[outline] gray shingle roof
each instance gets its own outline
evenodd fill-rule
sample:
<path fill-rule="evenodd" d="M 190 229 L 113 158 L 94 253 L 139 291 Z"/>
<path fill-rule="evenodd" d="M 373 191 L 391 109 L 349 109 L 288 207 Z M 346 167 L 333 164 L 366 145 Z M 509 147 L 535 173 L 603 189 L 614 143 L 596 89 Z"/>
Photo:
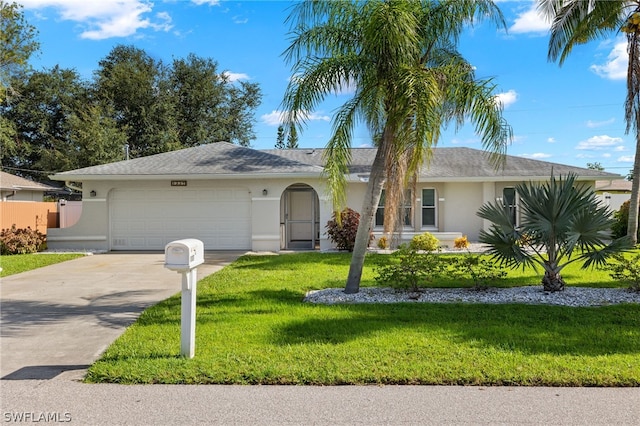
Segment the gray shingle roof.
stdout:
<path fill-rule="evenodd" d="M 11 174 L 6 172 L 0 171 L 0 188 L 4 190 L 21 190 L 44 191 L 48 191 L 56 189 L 55 187 L 30 180 L 17 176 Z"/>
<path fill-rule="evenodd" d="M 433 148 L 430 162 L 421 169 L 420 180 L 432 180 L 481 179 L 522 178 L 526 179 L 547 178 L 553 173 L 557 176 L 574 173 L 583 178 L 613 179 L 620 176 L 615 174 L 584 168 L 508 155 L 503 168 L 497 171 L 490 163 L 488 155 L 485 151 L 463 147 Z M 354 174 L 365 174 L 369 172 L 377 151 L 375 148 L 353 148 L 352 153 L 352 163 L 349 171 Z M 304 161 L 321 166 L 324 153 L 323 149 L 298 149 L 294 150 L 266 150 L 269 152 L 300 161 Z"/>
<path fill-rule="evenodd" d="M 74 170 L 56 174 L 55 178 L 60 179 L 64 178 L 71 179 L 77 176 L 143 176 L 172 175 L 249 175 L 272 174 L 303 173 L 316 174 L 321 172 L 322 167 L 311 165 L 266 152 L 243 147 L 225 142 L 220 142 L 118 162 Z"/>
<path fill-rule="evenodd" d="M 225 176 L 265 177 L 269 175 L 293 175 L 319 176 L 322 172 L 324 149 L 256 150 L 239 146 L 224 142 L 219 142 L 130 160 L 90 167 L 56 174 L 53 178 L 60 180 L 112 178 L 117 177 L 193 176 Z M 469 148 L 435 148 L 429 165 L 423 168 L 420 174 L 420 180 L 426 181 L 437 180 L 497 180 L 513 178 L 524 179 L 533 179 L 548 178 L 552 172 L 556 175 L 564 175 L 570 172 L 576 174 L 581 178 L 604 180 L 619 178 L 619 175 L 595 170 L 513 156 L 508 156 L 504 168 L 496 171 L 490 163 L 486 151 Z M 376 153 L 376 148 L 353 148 L 350 169 L 351 174 L 368 174 Z"/>

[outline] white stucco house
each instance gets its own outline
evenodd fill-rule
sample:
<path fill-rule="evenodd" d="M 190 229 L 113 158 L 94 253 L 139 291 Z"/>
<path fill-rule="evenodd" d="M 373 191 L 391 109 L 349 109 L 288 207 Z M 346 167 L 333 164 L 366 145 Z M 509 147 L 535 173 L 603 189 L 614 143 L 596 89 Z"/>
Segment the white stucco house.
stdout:
<path fill-rule="evenodd" d="M 596 181 L 595 186 L 596 194 L 600 197 L 601 201 L 613 211 L 620 210 L 621 205 L 625 202 L 631 199 L 632 185 L 631 180 L 621 179 L 610 181 L 607 180 L 603 181 Z"/>
<path fill-rule="evenodd" d="M 112 250 L 163 250 L 167 243 L 183 237 L 203 240 L 206 250 L 233 250 L 278 251 L 288 249 L 311 249 L 328 250 L 333 247 L 325 232 L 325 225 L 331 219 L 332 208 L 323 177 L 323 149 L 257 150 L 221 142 L 146 157 L 59 173 L 50 177 L 73 186 L 82 185 L 83 207 L 81 219 L 71 228 L 48 230 L 48 246 L 54 248 Z M 514 209 L 514 220 L 517 220 L 517 200 L 513 186 L 521 181 L 546 181 L 552 172 L 558 175 L 572 172 L 578 175 L 578 180 L 592 186 L 596 180 L 614 180 L 621 176 L 600 171 L 510 156 L 502 170 L 496 171 L 490 164 L 484 151 L 467 148 L 435 148 L 429 167 L 423 168 L 418 179 L 415 197 L 405 205 L 405 224 L 402 234 L 405 239 L 426 231 L 433 232 L 445 245 L 460 235 L 467 235 L 470 241 L 476 240 L 480 230 L 489 226 L 475 214 L 483 203 L 499 199 Z M 361 209 L 369 171 L 376 152 L 375 148 L 355 148 L 352 153 L 347 192 L 348 206 L 357 211 Z M 380 235 L 382 223 L 377 223 L 373 233 Z"/>

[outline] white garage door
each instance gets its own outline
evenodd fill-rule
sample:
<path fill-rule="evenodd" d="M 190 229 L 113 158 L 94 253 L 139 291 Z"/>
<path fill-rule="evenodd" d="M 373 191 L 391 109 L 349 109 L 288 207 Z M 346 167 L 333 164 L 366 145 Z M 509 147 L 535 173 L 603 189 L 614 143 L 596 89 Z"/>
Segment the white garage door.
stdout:
<path fill-rule="evenodd" d="M 251 248 L 251 236 L 250 199 L 248 189 L 192 189 L 180 188 L 173 190 L 114 190 L 110 200 L 111 246 L 112 250 L 163 250 L 166 244 L 177 239 L 196 238 L 203 241 L 205 250 L 236 249 L 245 250 Z"/>

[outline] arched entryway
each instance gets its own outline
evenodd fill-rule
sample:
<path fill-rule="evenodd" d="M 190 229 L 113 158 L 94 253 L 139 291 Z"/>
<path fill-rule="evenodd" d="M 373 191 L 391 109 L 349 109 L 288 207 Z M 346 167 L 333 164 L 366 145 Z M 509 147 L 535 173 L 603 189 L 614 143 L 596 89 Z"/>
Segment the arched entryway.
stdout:
<path fill-rule="evenodd" d="M 319 248 L 320 227 L 319 224 L 319 199 L 317 193 L 311 186 L 304 184 L 293 184 L 284 191 L 281 200 L 281 216 L 280 220 L 282 229 L 282 238 L 281 245 L 283 249 L 298 250 L 302 249 L 311 250 Z"/>

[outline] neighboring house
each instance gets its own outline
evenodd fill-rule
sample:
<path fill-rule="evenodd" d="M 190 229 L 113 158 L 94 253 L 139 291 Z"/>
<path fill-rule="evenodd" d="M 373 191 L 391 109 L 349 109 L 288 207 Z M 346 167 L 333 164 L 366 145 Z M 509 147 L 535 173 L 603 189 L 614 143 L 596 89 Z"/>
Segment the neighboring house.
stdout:
<path fill-rule="evenodd" d="M 630 200 L 631 196 L 632 182 L 624 179 L 619 179 L 611 181 L 595 181 L 595 188 L 597 194 L 598 194 L 604 204 L 610 207 L 612 211 L 616 211 L 620 209 L 621 205 L 626 201 Z"/>
<path fill-rule="evenodd" d="M 151 156 L 59 173 L 52 176 L 54 180 L 66 181 L 68 185 L 83 185 L 83 213 L 77 225 L 66 229 L 49 229 L 48 247 L 108 250 L 162 250 L 169 241 L 185 238 L 197 238 L 204 242 L 206 250 L 231 250 L 276 251 L 287 249 L 331 249 L 332 245 L 325 232 L 325 225 L 331 219 L 332 207 L 323 176 L 323 149 L 257 150 L 221 142 Z M 517 200 L 513 186 L 523 181 L 547 181 L 551 174 L 562 175 L 572 172 L 578 175 L 578 180 L 592 187 L 595 181 L 619 179 L 619 175 L 593 170 L 509 156 L 503 169 L 497 171 L 489 164 L 486 152 L 468 148 L 435 148 L 428 167 L 423 168 L 415 188 L 417 192 L 405 206 L 405 224 L 402 234 L 405 239 L 426 231 L 431 232 L 445 244 L 452 244 L 453 239 L 464 234 L 472 241 L 477 239 L 480 230 L 490 225 L 475 214 L 483 203 L 499 200 L 513 209 L 514 220 L 518 219 Z M 373 148 L 352 149 L 352 163 L 349 169 L 347 194 L 348 206 L 357 211 L 361 209 L 370 168 L 376 152 Z M 377 223 L 374 232 L 379 237 L 382 223 Z M 376 216 L 382 217 L 383 204 Z"/>
<path fill-rule="evenodd" d="M 45 192 L 58 190 L 55 187 L 39 183 L 20 177 L 11 174 L 6 172 L 0 171 L 0 197 L 1 201 L 43 201 Z"/>

